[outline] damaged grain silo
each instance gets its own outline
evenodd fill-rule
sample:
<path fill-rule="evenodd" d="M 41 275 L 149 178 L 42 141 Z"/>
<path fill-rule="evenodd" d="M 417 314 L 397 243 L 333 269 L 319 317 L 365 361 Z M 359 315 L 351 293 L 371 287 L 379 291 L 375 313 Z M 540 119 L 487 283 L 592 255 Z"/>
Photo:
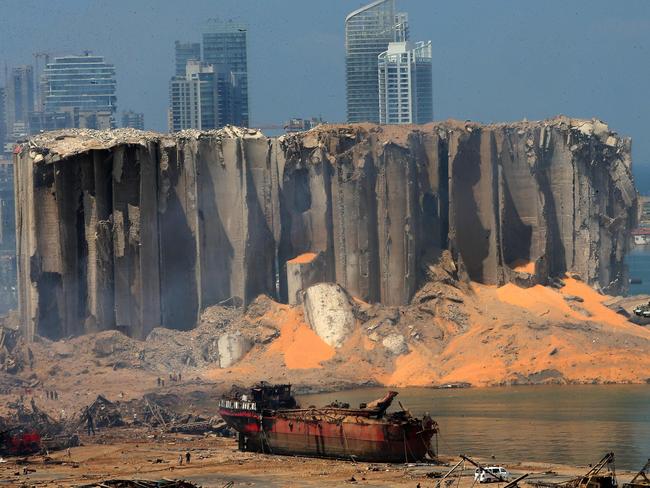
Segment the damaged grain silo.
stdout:
<path fill-rule="evenodd" d="M 20 312 L 28 338 L 36 334 L 54 338 L 113 328 L 144 338 L 153 327 L 193 328 L 201 309 L 217 303 L 246 304 L 262 293 L 294 303 L 303 287 L 318 281 L 335 281 L 363 300 L 391 305 L 407 304 L 420 285 L 422 264 L 430 250 L 448 248 L 472 280 L 500 285 L 510 279 L 513 264 L 536 261 L 539 278 L 558 276 L 571 270 L 593 285 L 615 290 L 625 286 L 623 258 L 627 248 L 627 234 L 634 222 L 637 195 L 631 177 L 629 140 L 620 138 L 600 122 L 559 118 L 548 121 L 487 125 L 451 121 L 420 126 L 329 125 L 278 138 L 267 138 L 257 131 L 230 127 L 217 131 L 188 131 L 167 135 L 129 130 L 106 131 L 73 130 L 36 136 L 15 155 Z"/>

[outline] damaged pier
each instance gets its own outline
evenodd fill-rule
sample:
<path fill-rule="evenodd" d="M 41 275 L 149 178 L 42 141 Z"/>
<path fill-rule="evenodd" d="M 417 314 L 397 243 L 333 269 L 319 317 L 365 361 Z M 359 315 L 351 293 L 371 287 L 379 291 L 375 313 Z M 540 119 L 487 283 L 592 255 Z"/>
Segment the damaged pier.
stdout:
<path fill-rule="evenodd" d="M 142 339 L 156 326 L 180 329 L 193 328 L 202 309 L 213 304 L 248 304 L 261 293 L 292 303 L 301 300 L 301 290 L 316 282 L 334 281 L 364 301 L 395 305 L 408 304 L 423 280 L 422 268 L 434 250 L 450 249 L 461 273 L 480 283 L 501 284 L 522 277 L 514 269 L 522 263 L 535 263 L 529 279 L 542 283 L 571 270 L 588 283 L 613 292 L 627 286 L 624 261 L 629 230 L 635 223 L 637 197 L 631 174 L 630 141 L 611 131 L 603 122 L 559 118 L 545 121 L 486 125 L 451 121 L 419 126 L 328 125 L 278 138 L 267 138 L 258 131 L 231 127 L 209 132 L 188 131 L 165 135 L 126 129 L 110 131 L 71 130 L 38 135 L 15 153 L 16 216 L 20 313 L 26 336 L 64 337 L 111 328 Z"/>

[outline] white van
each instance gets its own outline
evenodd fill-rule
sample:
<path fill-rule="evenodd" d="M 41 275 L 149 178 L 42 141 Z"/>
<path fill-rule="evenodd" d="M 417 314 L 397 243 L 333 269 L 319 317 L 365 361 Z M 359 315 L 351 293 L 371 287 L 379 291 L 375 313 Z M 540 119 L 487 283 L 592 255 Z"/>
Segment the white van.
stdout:
<path fill-rule="evenodd" d="M 485 483 L 501 481 L 499 479 L 507 480 L 511 477 L 509 473 L 505 468 L 498 466 L 489 466 L 482 470 L 478 468 L 475 471 L 474 479 L 480 483 Z"/>

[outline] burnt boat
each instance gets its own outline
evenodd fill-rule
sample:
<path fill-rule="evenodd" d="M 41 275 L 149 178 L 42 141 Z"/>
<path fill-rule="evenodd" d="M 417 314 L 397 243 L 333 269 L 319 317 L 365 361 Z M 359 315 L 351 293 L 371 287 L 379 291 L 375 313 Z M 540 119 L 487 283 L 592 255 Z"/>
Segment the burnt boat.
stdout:
<path fill-rule="evenodd" d="M 249 394 L 233 395 L 219 400 L 219 413 L 227 424 L 238 432 L 240 450 L 289 455 L 299 455 L 350 459 L 375 462 L 409 462 L 425 460 L 426 456 L 435 457 L 431 441 L 438 431 L 438 425 L 427 414 L 421 419 L 414 417 L 404 409 L 387 414 L 387 410 L 398 393 L 390 390 L 384 398 L 351 409 L 348 404 L 335 403 L 321 408 L 301 408 L 291 394 L 291 385 L 272 385 L 262 384 L 251 389 Z"/>

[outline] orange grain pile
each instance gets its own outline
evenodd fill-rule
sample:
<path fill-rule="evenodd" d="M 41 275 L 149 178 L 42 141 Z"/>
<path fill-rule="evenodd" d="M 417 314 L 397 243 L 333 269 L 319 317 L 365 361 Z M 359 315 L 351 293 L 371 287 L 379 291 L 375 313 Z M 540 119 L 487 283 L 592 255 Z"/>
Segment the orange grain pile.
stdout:
<path fill-rule="evenodd" d="M 529 262 L 521 261 L 523 262 L 518 262 L 513 265 L 512 268 L 514 271 L 523 273 L 534 274 L 535 272 L 535 263 L 531 261 Z"/>
<path fill-rule="evenodd" d="M 582 318 L 580 314 L 571 309 L 562 296 L 555 290 L 544 286 L 538 285 L 528 288 L 521 288 L 513 283 L 509 283 L 496 290 L 496 294 L 499 301 L 527 309 L 537 315 L 549 315 L 549 318 L 556 318 L 559 316 L 568 316 L 572 318 Z"/>
<path fill-rule="evenodd" d="M 579 296 L 585 301 L 579 304 L 592 315 L 590 320 L 601 322 L 616 326 L 621 326 L 637 331 L 638 327 L 632 324 L 624 317 L 601 303 L 610 297 L 602 295 L 585 283 L 572 278 L 568 278 L 564 280 L 566 285 L 560 291 L 562 294 L 567 295 Z"/>
<path fill-rule="evenodd" d="M 287 262 L 287 263 L 292 264 L 304 264 L 311 263 L 318 256 L 316 255 L 318 254 L 309 252 L 300 255 L 288 261 Z"/>
<path fill-rule="evenodd" d="M 285 364 L 288 369 L 298 369 L 321 368 L 321 362 L 331 359 L 335 354 L 334 348 L 326 343 L 310 328 L 304 323 L 302 315 L 297 309 L 288 307 L 282 311 L 278 321 L 280 328 L 280 336 L 269 346 L 269 352 L 279 352 L 283 354 Z"/>
<path fill-rule="evenodd" d="M 381 375 L 376 379 L 384 385 L 401 387 L 410 386 L 428 386 L 432 384 L 437 372 L 430 362 L 432 356 L 425 351 L 412 350 L 408 353 L 397 357 L 395 361 L 395 368 L 392 372 L 385 375 Z"/>

